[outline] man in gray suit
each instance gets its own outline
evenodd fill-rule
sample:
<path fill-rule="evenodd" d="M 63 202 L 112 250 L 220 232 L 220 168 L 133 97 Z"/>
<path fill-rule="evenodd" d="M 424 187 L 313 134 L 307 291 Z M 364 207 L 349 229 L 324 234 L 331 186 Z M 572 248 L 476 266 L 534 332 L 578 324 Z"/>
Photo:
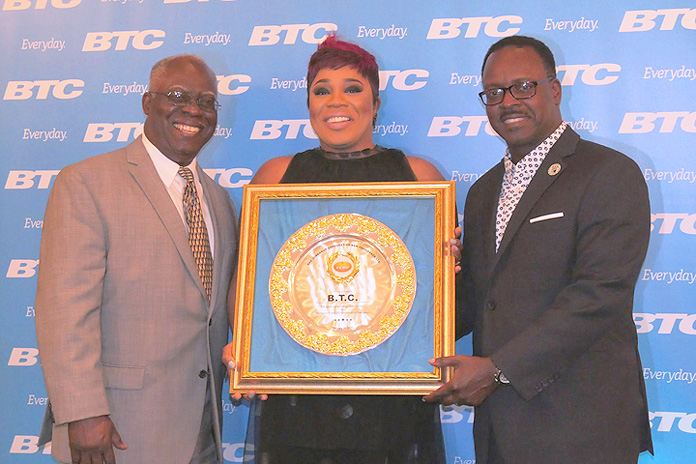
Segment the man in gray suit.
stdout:
<path fill-rule="evenodd" d="M 554 57 L 546 45 L 530 37 L 516 36 L 502 39 L 490 48 L 482 67 L 483 99 L 489 121 L 508 146 L 504 159 L 478 180 L 467 195 L 464 218 L 462 275 L 458 290 L 458 323 L 473 331 L 474 356 L 459 355 L 432 361 L 436 367 L 454 366 L 453 380 L 424 398 L 428 401 L 475 406 L 474 438 L 477 464 L 522 463 L 636 463 L 640 451 L 652 450 L 646 396 L 632 313 L 634 287 L 646 254 L 650 225 L 648 192 L 639 167 L 623 154 L 580 138 L 560 117 L 561 85 L 557 78 Z"/>
<path fill-rule="evenodd" d="M 217 121 L 217 77 L 199 56 L 180 54 L 158 62 L 151 71 L 149 91 L 141 98 L 146 118 L 143 135 L 124 148 L 68 166 L 57 177 L 48 202 L 42 238 L 36 306 L 37 339 L 53 418 L 53 455 L 63 463 L 222 463 L 220 397 L 224 368 L 220 356 L 228 334 L 228 291 L 237 251 L 237 216 L 228 193 L 206 175 L 196 161 L 196 156 L 213 135 Z"/>

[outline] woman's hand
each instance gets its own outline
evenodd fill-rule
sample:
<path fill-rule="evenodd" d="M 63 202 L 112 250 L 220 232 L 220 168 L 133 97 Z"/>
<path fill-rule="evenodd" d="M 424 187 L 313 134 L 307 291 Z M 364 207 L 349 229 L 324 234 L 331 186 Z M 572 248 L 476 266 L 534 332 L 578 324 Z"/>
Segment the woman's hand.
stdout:
<path fill-rule="evenodd" d="M 232 378 L 234 369 L 236 369 L 237 363 L 233 355 L 233 343 L 229 343 L 223 348 L 222 359 L 223 362 L 228 369 L 229 376 Z M 252 400 L 257 397 L 253 390 L 245 393 L 244 394 L 237 392 L 231 395 L 231 400 L 237 405 L 241 404 L 241 400 Z M 263 401 L 268 400 L 268 395 L 262 394 L 257 396 Z"/>

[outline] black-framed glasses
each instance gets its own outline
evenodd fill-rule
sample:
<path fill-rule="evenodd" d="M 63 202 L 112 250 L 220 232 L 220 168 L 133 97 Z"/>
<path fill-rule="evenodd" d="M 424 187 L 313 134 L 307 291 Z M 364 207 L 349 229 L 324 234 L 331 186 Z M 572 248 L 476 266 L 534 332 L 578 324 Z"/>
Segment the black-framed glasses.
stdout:
<path fill-rule="evenodd" d="M 493 88 L 484 90 L 478 94 L 485 106 L 493 106 L 501 103 L 504 99 L 506 91 L 510 93 L 515 99 L 520 100 L 528 99 L 536 95 L 537 87 L 539 84 L 553 80 L 556 77 L 548 77 L 538 81 L 527 81 L 519 82 L 505 88 Z"/>
<path fill-rule="evenodd" d="M 164 92 L 150 91 L 147 93 L 166 96 L 171 104 L 177 106 L 189 106 L 195 98 L 188 92 L 180 90 L 172 90 L 166 93 Z M 214 96 L 210 95 L 204 95 L 195 99 L 196 102 L 200 109 L 204 111 L 214 111 L 220 108 L 221 106 Z"/>

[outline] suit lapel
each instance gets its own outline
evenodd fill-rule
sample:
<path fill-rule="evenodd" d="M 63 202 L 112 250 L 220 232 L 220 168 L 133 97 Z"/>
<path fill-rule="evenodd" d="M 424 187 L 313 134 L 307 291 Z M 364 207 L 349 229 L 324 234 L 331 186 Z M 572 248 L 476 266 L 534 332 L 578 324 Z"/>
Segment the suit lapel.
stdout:
<path fill-rule="evenodd" d="M 549 186 L 553 184 L 566 167 L 564 158 L 573 153 L 579 136 L 568 126 L 564 132 L 548 153 L 520 200 L 513 213 L 507 226 L 497 254 L 494 266 L 503 254 L 534 206 L 542 196 Z M 551 172 L 549 168 L 554 165 L 560 166 L 560 170 L 555 169 Z"/>
<path fill-rule="evenodd" d="M 480 196 L 483 199 L 488 203 L 480 205 L 481 209 L 482 244 L 487 262 L 493 262 L 496 252 L 495 246 L 496 230 L 496 222 L 497 208 L 504 172 L 504 165 L 502 161 L 490 170 L 491 175 L 490 180 L 483 186 L 484 190 Z"/>
<path fill-rule="evenodd" d="M 225 238 L 229 232 L 225 230 L 222 224 L 220 224 L 220 215 L 216 213 L 224 210 L 223 199 L 216 193 L 214 182 L 203 170 L 198 162 L 196 166 L 198 178 L 203 189 L 203 193 L 210 213 L 212 224 L 212 232 L 214 235 L 216 244 L 213 259 L 213 283 L 209 310 L 211 314 L 216 302 L 217 292 L 220 285 L 221 271 L 223 269 L 224 251 L 227 241 Z"/>
<path fill-rule="evenodd" d="M 159 176 L 153 163 L 144 147 L 140 137 L 127 147 L 126 157 L 129 164 L 129 170 L 134 179 L 150 202 L 163 224 L 179 253 L 184 264 L 200 291 L 205 297 L 205 292 L 188 240 L 188 235 L 180 215 Z"/>

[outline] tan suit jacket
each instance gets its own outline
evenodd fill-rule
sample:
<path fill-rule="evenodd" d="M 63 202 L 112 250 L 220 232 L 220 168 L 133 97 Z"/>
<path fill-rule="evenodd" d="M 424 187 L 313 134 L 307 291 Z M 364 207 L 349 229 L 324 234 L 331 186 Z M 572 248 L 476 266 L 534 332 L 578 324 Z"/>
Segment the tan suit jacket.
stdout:
<path fill-rule="evenodd" d="M 216 242 L 212 296 L 209 304 L 188 243 L 186 228 L 139 137 L 125 148 L 88 159 L 63 169 L 56 179 L 47 205 L 41 247 L 36 306 L 37 339 L 48 393 L 54 411 L 53 455 L 61 461 L 71 462 L 66 425 L 72 421 L 109 414 L 128 449 L 116 452 L 117 463 L 189 463 L 200 429 L 207 384 L 211 380 L 215 432 L 220 462 L 221 387 L 224 370 L 220 355 L 228 337 L 227 294 L 237 249 L 237 226 L 235 210 L 228 193 L 198 168 L 198 173 L 211 215 Z"/>

